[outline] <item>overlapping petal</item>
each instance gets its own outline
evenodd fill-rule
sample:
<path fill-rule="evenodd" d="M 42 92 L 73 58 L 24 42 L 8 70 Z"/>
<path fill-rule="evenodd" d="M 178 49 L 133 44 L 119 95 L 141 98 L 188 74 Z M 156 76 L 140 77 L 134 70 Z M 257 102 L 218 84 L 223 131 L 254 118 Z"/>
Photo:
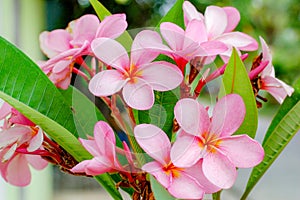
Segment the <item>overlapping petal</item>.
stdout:
<path fill-rule="evenodd" d="M 226 13 L 222 8 L 215 6 L 208 6 L 205 11 L 204 18 L 205 18 L 205 22 L 209 38 L 213 38 L 222 34 L 223 34 L 226 29 L 227 25 L 228 22 Z"/>
<path fill-rule="evenodd" d="M 163 165 L 161 163 L 154 161 L 153 162 L 145 163 L 147 164 L 143 165 L 142 170 L 143 170 L 149 173 L 155 177 L 159 183 L 163 185 L 166 188 L 168 188 L 170 184 L 170 178 L 165 172 L 163 169 Z"/>
<path fill-rule="evenodd" d="M 118 37 L 125 31 L 127 27 L 126 16 L 125 14 L 113 14 L 115 15 L 108 16 L 101 22 L 99 26 L 95 37 L 97 38 L 100 37 L 106 37 L 111 38 L 113 39 Z"/>

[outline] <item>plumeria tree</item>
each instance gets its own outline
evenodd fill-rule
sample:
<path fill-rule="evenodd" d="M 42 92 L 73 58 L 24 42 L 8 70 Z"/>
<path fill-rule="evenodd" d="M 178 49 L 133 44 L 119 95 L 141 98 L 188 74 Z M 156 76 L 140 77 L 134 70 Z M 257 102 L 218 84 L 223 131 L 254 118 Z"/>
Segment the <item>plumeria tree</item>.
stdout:
<path fill-rule="evenodd" d="M 40 48 L 49 59 L 45 61 L 32 61 L 18 49 L 4 39 L 0 37 L 0 97 L 6 101 L 0 109 L 0 118 L 3 122 L 0 134 L 0 171 L 4 180 L 15 186 L 25 186 L 30 184 L 31 175 L 29 165 L 41 171 L 49 163 L 56 165 L 65 172 L 74 175 L 93 177 L 107 190 L 114 199 L 123 199 L 118 189 L 123 189 L 134 199 L 203 199 L 205 195 L 212 194 L 213 199 L 221 199 L 221 191 L 232 187 L 236 181 L 238 168 L 253 168 L 242 198 L 245 199 L 258 181 L 299 129 L 300 125 L 300 81 L 296 81 L 294 88 L 276 78 L 270 48 L 261 36 L 257 42 L 252 36 L 234 30 L 240 21 L 239 11 L 232 7 L 208 6 L 202 15 L 189 1 L 178 0 L 155 28 L 139 31 L 133 39 L 127 31 L 126 15 L 121 13 L 112 15 L 97 0 L 90 0 L 98 16 L 89 14 L 70 22 L 67 28 L 42 32 L 40 36 Z M 262 144 L 254 139 L 257 131 L 258 117 L 258 110 L 267 100 L 261 90 L 268 92 L 282 105 L 270 126 Z M 209 93 L 214 103 L 208 107 L 201 97 L 205 96 L 205 88 L 209 82 L 219 83 L 219 94 Z M 258 52 L 255 59 L 244 65 L 250 51 Z M 102 113 L 105 109 L 109 109 L 109 114 Z M 220 66 L 214 66 L 216 59 Z"/>

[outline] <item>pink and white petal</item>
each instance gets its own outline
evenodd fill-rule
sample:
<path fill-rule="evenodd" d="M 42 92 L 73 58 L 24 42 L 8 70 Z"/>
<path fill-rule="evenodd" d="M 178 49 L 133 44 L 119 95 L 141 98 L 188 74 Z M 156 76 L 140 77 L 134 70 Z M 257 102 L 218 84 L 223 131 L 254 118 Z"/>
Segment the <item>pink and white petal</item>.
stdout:
<path fill-rule="evenodd" d="M 162 22 L 160 26 L 160 31 L 163 37 L 170 47 L 171 49 L 175 51 L 182 50 L 184 44 L 185 34 L 184 30 L 180 27 L 177 25 L 170 22 Z"/>
<path fill-rule="evenodd" d="M 109 125 L 109 124 L 103 121 L 100 121 L 96 123 L 94 127 L 94 139 L 97 145 L 101 155 L 106 157 L 112 160 L 115 158 L 115 151 L 116 141 L 115 137 L 114 132 L 110 126 Z"/>
<path fill-rule="evenodd" d="M 123 69 L 128 68 L 130 64 L 128 55 L 126 49 L 118 42 L 110 38 L 95 38 L 91 44 L 91 48 L 96 57 L 109 66 L 111 66 L 123 72 L 126 71 Z"/>
<path fill-rule="evenodd" d="M 128 81 L 123 79 L 123 74 L 116 70 L 106 70 L 98 73 L 90 80 L 89 84 L 89 88 L 90 92 L 94 94 L 96 96 L 109 96 L 113 94 L 114 94 L 122 89 L 126 83 Z"/>
<path fill-rule="evenodd" d="M 220 190 L 222 188 L 215 186 L 217 185 L 212 184 L 205 176 L 203 172 L 202 166 L 203 160 L 204 159 L 200 159 L 196 164 L 190 167 L 185 169 L 184 172 L 188 174 L 192 177 L 195 178 L 205 191 L 205 193 L 210 194 L 214 193 Z"/>
<path fill-rule="evenodd" d="M 91 42 L 95 37 L 97 29 L 99 25 L 99 20 L 96 15 L 88 14 L 83 16 L 78 19 L 73 21 L 74 22 L 73 26 L 74 24 L 73 30 L 71 30 L 73 34 L 73 39 L 71 42 L 73 46 L 77 46 L 78 47 L 82 46 L 85 41 L 87 41 Z"/>
<path fill-rule="evenodd" d="M 171 179 L 170 175 L 166 175 L 168 174 L 163 170 L 164 165 L 163 167 L 159 162 L 154 161 L 152 162 L 146 163 L 146 164 L 142 166 L 142 170 L 147 172 L 152 175 L 156 178 L 158 182 L 166 188 L 169 187 Z"/>
<path fill-rule="evenodd" d="M 238 10 L 236 8 L 232 7 L 223 7 L 223 9 L 225 12 L 227 16 L 227 26 L 224 32 L 227 33 L 225 32 L 230 32 L 234 30 L 238 24 L 240 20 L 240 14 Z"/>
<path fill-rule="evenodd" d="M 188 135 L 183 135 L 177 138 L 171 149 L 171 160 L 174 165 L 178 167 L 190 167 L 199 161 L 203 156 L 203 150 L 199 145 L 199 139 L 196 137 L 186 134 Z"/>
<path fill-rule="evenodd" d="M 139 66 L 143 64 L 149 63 L 155 59 L 160 53 L 164 54 L 165 53 L 170 53 L 171 51 L 168 47 L 163 44 L 160 36 L 157 32 L 149 30 L 145 30 L 140 32 L 136 35 L 136 36 L 133 42 L 131 50 L 131 60 L 134 65 Z"/>
<path fill-rule="evenodd" d="M 208 41 L 208 37 L 206 28 L 203 20 L 199 20 L 193 19 L 188 24 L 185 31 L 185 38 L 184 47 L 182 48 L 188 47 L 190 43 L 196 42 L 200 44 L 200 43 Z"/>
<path fill-rule="evenodd" d="M 168 188 L 167 189 L 173 196 L 179 199 L 202 199 L 205 193 L 204 189 L 194 178 L 183 172 L 181 172 L 178 178 L 173 178 L 172 182 Z"/>
<path fill-rule="evenodd" d="M 3 119 L 8 116 L 11 112 L 13 107 L 8 104 L 9 103 L 4 102 L 3 103 L 0 109 L 0 120 Z"/>
<path fill-rule="evenodd" d="M 70 34 L 65 30 L 59 29 L 49 32 L 47 31 L 45 31 L 41 33 L 39 37 L 41 50 L 50 58 L 51 58 L 60 53 L 70 49 L 72 48 L 70 42 L 72 38 Z"/>
<path fill-rule="evenodd" d="M 125 31 L 127 27 L 126 16 L 125 14 L 113 14 L 115 15 L 108 16 L 101 22 L 97 31 L 96 37 L 104 37 L 111 38 L 113 39 L 118 37 Z"/>
<path fill-rule="evenodd" d="M 31 180 L 31 174 L 26 157 L 25 155 L 19 154 L 18 154 L 10 161 L 7 168 L 6 177 L 7 182 L 15 186 L 17 186 L 21 187 L 29 185 L 29 184 Z"/>
<path fill-rule="evenodd" d="M 71 169 L 70 170 L 71 172 L 76 173 L 85 173 L 86 171 L 87 165 L 89 164 L 90 160 L 86 160 L 82 161 L 76 165 Z"/>
<path fill-rule="evenodd" d="M 274 77 L 268 76 L 264 76 L 266 77 L 262 77 L 261 82 L 262 80 L 262 85 L 261 89 L 266 91 L 270 93 L 280 104 L 283 103 L 283 102 L 287 95 L 289 95 L 289 96 L 293 93 L 294 89 L 278 79 Z"/>
<path fill-rule="evenodd" d="M 26 155 L 26 158 L 28 162 L 33 168 L 37 170 L 41 170 L 48 166 L 48 162 L 42 158 L 38 155 Z"/>
<path fill-rule="evenodd" d="M 29 146 L 27 147 L 27 151 L 32 152 L 40 148 L 41 147 L 44 140 L 44 134 L 42 129 L 40 128 L 39 128 L 37 133 L 29 142 Z"/>
<path fill-rule="evenodd" d="M 68 70 L 71 74 L 70 70 L 71 71 L 69 67 L 72 61 L 73 60 L 61 60 L 56 63 L 55 64 L 52 69 L 52 72 L 57 74 L 64 73 L 64 70 Z"/>
<path fill-rule="evenodd" d="M 240 32 L 231 32 L 223 34 L 220 36 L 214 39 L 222 42 L 228 45 L 238 48 L 239 50 L 246 51 L 253 51 L 258 49 L 258 44 L 256 40 L 248 35 Z"/>
<path fill-rule="evenodd" d="M 203 164 L 202 166 L 203 172 L 206 178 L 214 185 L 223 189 L 227 189 L 231 187 L 234 183 L 236 179 L 237 175 L 237 173 L 236 169 L 234 165 L 227 157 L 217 150 L 213 153 L 211 153 L 206 156 L 203 160 Z"/>
<path fill-rule="evenodd" d="M 127 105 L 135 109 L 142 110 L 147 110 L 149 109 L 153 106 L 154 102 L 154 95 L 153 88 L 147 83 L 144 80 L 137 78 L 136 82 L 132 83 L 128 82 L 123 88 L 122 94 L 123 94 L 124 101 L 125 101 Z"/>
<path fill-rule="evenodd" d="M 108 157 L 96 157 L 91 160 L 90 160 L 86 166 L 86 170 L 85 171 L 88 175 L 92 175 L 93 176 L 98 175 L 109 172 L 113 172 L 119 170 L 113 165 L 115 164 L 110 162 L 112 161 L 106 158 Z"/>
<path fill-rule="evenodd" d="M 170 156 L 171 144 L 168 137 L 167 136 L 161 129 L 153 125 L 149 124 L 139 124 L 141 125 L 137 125 L 134 129 L 134 134 L 136 139 L 138 143 L 145 152 L 157 161 L 163 165 L 167 165 L 170 161 Z"/>
<path fill-rule="evenodd" d="M 267 44 L 264 39 L 260 36 L 259 37 L 262 49 L 263 59 L 263 60 L 272 62 L 272 55 L 270 50 Z"/>
<path fill-rule="evenodd" d="M 171 90 L 179 86 L 183 79 L 182 73 L 181 72 L 177 66 L 168 62 L 162 61 L 158 61 L 160 62 L 154 62 L 141 66 L 143 67 L 138 70 L 142 73 L 142 79 L 146 81 L 148 84 L 152 86 L 153 90 L 162 91 L 166 91 Z"/>
<path fill-rule="evenodd" d="M 90 139 L 88 140 L 80 138 L 79 139 L 80 142 L 86 150 L 95 157 L 97 156 L 101 156 L 101 152 L 100 154 L 101 150 L 98 147 L 94 139 Z"/>
<path fill-rule="evenodd" d="M 210 41 L 206 42 L 202 42 L 200 45 L 200 47 L 197 51 L 196 56 L 214 56 L 223 53 L 228 50 L 228 46 L 223 43 L 218 41 Z"/>
<path fill-rule="evenodd" d="M 227 21 L 227 17 L 226 13 L 221 7 L 215 6 L 208 6 L 205 11 L 204 18 L 205 18 L 205 22 L 207 29 L 209 39 L 210 38 L 214 38 L 222 34 L 226 29 L 228 23 Z"/>
<path fill-rule="evenodd" d="M 27 139 L 28 139 L 26 136 L 30 135 L 31 131 L 31 130 L 29 127 L 23 126 L 18 125 L 2 131 L 0 133 L 0 148 L 3 148 L 13 143 L 18 141 L 19 142 L 27 142 Z M 25 138 L 26 138 L 26 141 L 20 141 L 22 137 Z"/>
<path fill-rule="evenodd" d="M 241 168 L 248 168 L 253 167 L 260 163 L 263 160 L 264 156 L 264 151 L 260 143 L 254 140 L 247 135 L 236 135 L 234 136 L 233 136 L 222 138 L 221 143 L 219 148 L 230 160 L 236 167 Z"/>
<path fill-rule="evenodd" d="M 199 103 L 196 100 L 192 99 L 186 98 L 178 101 L 175 106 L 174 111 L 175 117 L 181 128 L 186 132 L 193 135 L 198 136 L 200 134 L 208 131 L 210 123 L 210 120 L 207 112 L 205 108 Z"/>
<path fill-rule="evenodd" d="M 193 19 L 202 20 L 204 19 L 204 16 L 199 12 L 197 10 L 194 6 L 193 4 L 192 4 L 188 1 L 184 1 L 183 6 L 184 18 L 185 26 L 187 26 L 189 22 Z"/>
<path fill-rule="evenodd" d="M 245 115 L 246 111 L 245 105 L 242 98 L 239 95 L 235 94 L 229 94 L 224 97 L 217 102 L 213 111 L 212 121 L 210 129 L 210 132 L 218 135 L 221 137 L 223 137 L 231 135 L 238 129 L 244 120 Z"/>

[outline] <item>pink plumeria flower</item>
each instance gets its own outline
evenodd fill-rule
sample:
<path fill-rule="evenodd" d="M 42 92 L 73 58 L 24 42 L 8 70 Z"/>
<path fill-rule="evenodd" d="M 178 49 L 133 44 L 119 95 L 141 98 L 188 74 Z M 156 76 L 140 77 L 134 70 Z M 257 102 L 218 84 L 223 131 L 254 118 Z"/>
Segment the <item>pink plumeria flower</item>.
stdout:
<path fill-rule="evenodd" d="M 263 159 L 264 155 L 264 151 L 261 145 L 246 134 L 231 136 L 239 127 L 244 120 L 245 112 L 245 106 L 241 97 L 235 94 L 231 94 L 224 97 L 217 102 L 213 111 L 211 120 L 206 110 L 198 101 L 191 99 L 181 99 L 176 105 L 174 111 L 176 119 L 181 127 L 180 133 L 173 146 L 171 153 L 171 158 L 174 164 L 179 167 L 188 167 L 193 165 L 203 158 L 202 169 L 205 177 L 212 183 L 218 187 L 227 189 L 233 185 L 237 176 L 236 167 L 241 168 L 247 168 L 252 167 L 260 163 Z"/>
<path fill-rule="evenodd" d="M 34 152 L 40 150 L 42 145 L 43 139 L 43 132 L 40 128 L 36 127 L 32 127 L 20 125 L 16 125 L 0 132 L 0 168 L 1 174 L 5 181 L 13 185 L 18 186 L 25 186 L 29 184 L 31 180 L 31 175 L 29 167 L 29 163 L 34 169 L 41 170 L 47 166 L 47 162 L 38 155 L 30 155 L 30 153 L 34 154 Z M 26 154 L 23 153 L 25 150 Z"/>
<path fill-rule="evenodd" d="M 227 45 L 228 51 L 221 53 L 222 58 L 226 61 L 231 54 L 232 48 L 234 47 L 239 50 L 246 51 L 252 51 L 257 50 L 258 44 L 253 38 L 246 34 L 236 31 L 232 32 L 236 27 L 240 20 L 240 16 L 239 12 L 236 8 L 232 7 L 223 7 L 223 8 L 216 6 L 208 6 L 205 11 L 204 15 L 196 10 L 196 9 L 189 1 L 185 1 L 183 5 L 184 17 L 185 23 L 187 27 L 195 18 L 201 22 L 200 29 L 198 33 L 202 41 L 218 41 L 223 43 Z M 213 59 L 206 59 L 209 61 L 213 61 Z"/>
<path fill-rule="evenodd" d="M 262 37 L 260 37 L 260 41 L 262 46 L 262 58 L 261 62 L 268 62 L 267 66 L 263 68 L 263 69 L 259 74 L 258 76 L 260 77 L 259 89 L 264 90 L 268 92 L 281 104 L 287 96 L 291 96 L 294 91 L 294 89 L 290 86 L 275 77 L 275 72 L 274 67 L 272 64 L 272 56 L 270 50 L 265 41 Z M 251 79 L 256 78 L 258 73 L 254 70 L 249 73 L 250 80 Z"/>
<path fill-rule="evenodd" d="M 130 59 L 124 47 L 116 41 L 109 38 L 101 38 L 95 39 L 92 43 L 92 49 L 97 58 L 99 59 L 107 65 L 113 67 L 114 69 L 101 71 L 92 78 L 89 84 L 89 90 L 96 96 L 109 96 L 116 93 L 122 89 L 122 94 L 126 104 L 135 109 L 144 110 L 150 109 L 154 103 L 154 94 L 153 90 L 162 91 L 167 91 L 176 88 L 182 81 L 183 77 L 179 69 L 174 65 L 164 61 L 152 62 L 159 54 L 143 47 L 142 46 L 144 35 L 150 35 L 154 32 L 145 31 L 141 31 L 135 38 L 132 45 Z"/>
<path fill-rule="evenodd" d="M 40 38 L 41 50 L 51 59 L 46 62 L 41 64 L 40 66 L 44 72 L 48 75 L 51 81 L 59 88 L 65 89 L 69 86 L 74 63 L 78 62 L 78 59 L 81 59 L 81 56 L 89 55 L 93 55 L 90 46 L 92 41 L 96 38 L 104 37 L 115 38 L 121 35 L 125 30 L 127 26 L 126 17 L 124 14 L 116 14 L 107 17 L 100 23 L 96 15 L 85 15 L 76 20 L 72 21 L 66 29 L 60 29 L 49 32 L 47 31 L 41 33 Z"/>
<path fill-rule="evenodd" d="M 105 122 L 101 121 L 96 123 L 94 130 L 94 139 L 88 139 L 90 140 L 83 139 L 79 139 L 81 143 L 88 152 L 92 154 L 93 158 L 90 160 L 85 160 L 81 162 L 70 170 L 74 173 L 85 173 L 93 176 L 102 174 L 108 172 L 116 172 L 124 170 L 120 164 L 116 156 L 116 142 L 114 133 L 111 127 Z"/>
<path fill-rule="evenodd" d="M 171 144 L 166 134 L 159 128 L 153 125 L 149 124 L 139 124 L 134 129 L 134 134 L 136 139 L 138 143 L 145 152 L 155 160 L 146 164 L 141 168 L 155 177 L 159 183 L 163 186 L 168 190 L 170 194 L 177 198 L 184 199 L 202 199 L 205 192 L 215 192 L 220 189 L 209 182 L 205 177 L 202 172 L 202 162 L 198 162 L 197 164 L 192 167 L 188 168 L 181 168 L 174 165 L 170 156 L 171 148 Z"/>

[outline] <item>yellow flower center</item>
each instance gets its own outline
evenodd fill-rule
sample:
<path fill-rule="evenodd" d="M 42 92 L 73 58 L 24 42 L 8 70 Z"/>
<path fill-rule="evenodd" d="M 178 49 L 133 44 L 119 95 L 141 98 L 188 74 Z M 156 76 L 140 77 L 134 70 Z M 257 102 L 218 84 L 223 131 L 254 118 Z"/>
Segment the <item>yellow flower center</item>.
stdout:
<path fill-rule="evenodd" d="M 204 132 L 199 139 L 198 143 L 200 147 L 206 151 L 208 153 L 215 153 L 216 151 L 216 149 L 218 149 L 222 141 L 217 134 L 210 133 Z"/>
<path fill-rule="evenodd" d="M 164 172 L 169 176 L 173 176 L 171 177 L 176 178 L 180 177 L 180 175 L 183 170 L 182 168 L 177 167 L 172 164 L 174 163 L 169 163 L 168 165 L 164 166 L 163 171 L 164 169 Z"/>
<path fill-rule="evenodd" d="M 126 71 L 123 76 L 124 79 L 129 79 L 129 83 L 132 83 L 133 84 L 137 82 L 138 78 L 142 77 L 142 71 L 137 69 L 137 65 L 136 67 L 134 64 L 130 64 L 132 65 L 127 69 L 126 70 Z"/>

